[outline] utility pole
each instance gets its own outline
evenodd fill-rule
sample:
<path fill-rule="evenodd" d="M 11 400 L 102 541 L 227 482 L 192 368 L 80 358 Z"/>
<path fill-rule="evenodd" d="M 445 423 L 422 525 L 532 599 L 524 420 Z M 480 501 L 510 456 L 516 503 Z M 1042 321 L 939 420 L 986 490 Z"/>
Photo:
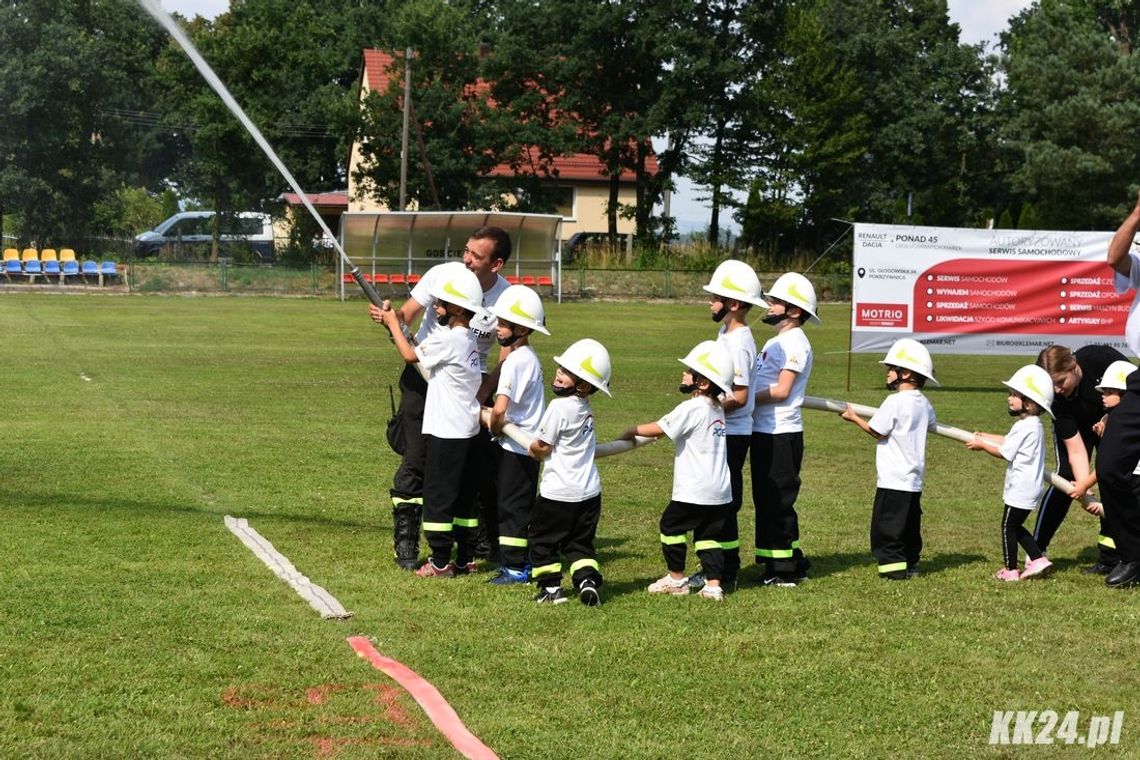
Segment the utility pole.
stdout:
<path fill-rule="evenodd" d="M 403 102 L 402 140 L 401 161 L 400 188 L 400 212 L 407 209 L 407 184 L 409 129 L 411 106 L 411 62 L 413 53 L 412 48 L 408 47 L 405 52 L 405 80 Z"/>

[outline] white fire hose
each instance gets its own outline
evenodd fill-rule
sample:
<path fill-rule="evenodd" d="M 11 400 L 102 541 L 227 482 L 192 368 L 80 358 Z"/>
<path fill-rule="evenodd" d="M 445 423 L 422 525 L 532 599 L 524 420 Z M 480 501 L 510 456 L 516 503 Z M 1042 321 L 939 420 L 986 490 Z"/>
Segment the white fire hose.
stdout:
<path fill-rule="evenodd" d="M 654 442 L 658 438 L 637 436 L 633 441 L 619 439 L 603 443 L 597 444 L 595 450 L 595 458 L 603 458 L 627 452 Z M 503 426 L 502 433 L 524 448 L 529 450 L 532 439 L 515 425 L 508 422 Z M 490 408 L 482 408 L 481 417 L 484 426 L 489 426 L 491 412 Z"/>
<path fill-rule="evenodd" d="M 804 396 L 803 407 L 810 409 L 840 413 L 846 410 L 847 402 L 809 396 Z M 976 438 L 973 433 L 948 425 L 937 423 L 933 432 L 939 435 L 965 443 Z M 1052 471 L 1047 471 L 1045 478 L 1046 482 L 1068 495 L 1072 494 L 1073 488 L 1071 483 Z M 869 419 L 877 412 L 876 408 L 858 404 L 851 404 L 854 411 L 861 417 Z M 1097 500 L 1086 494 L 1079 499 L 1084 505 L 1099 504 Z M 996 444 L 996 441 L 988 441 Z"/>

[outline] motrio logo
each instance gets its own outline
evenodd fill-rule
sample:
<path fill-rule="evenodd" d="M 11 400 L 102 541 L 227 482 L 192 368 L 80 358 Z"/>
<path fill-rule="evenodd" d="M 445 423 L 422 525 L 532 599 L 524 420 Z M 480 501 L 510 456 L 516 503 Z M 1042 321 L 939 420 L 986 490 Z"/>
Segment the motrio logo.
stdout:
<path fill-rule="evenodd" d="M 867 303 L 856 304 L 856 326 L 863 327 L 887 327 L 904 328 L 909 325 L 909 304 Z"/>

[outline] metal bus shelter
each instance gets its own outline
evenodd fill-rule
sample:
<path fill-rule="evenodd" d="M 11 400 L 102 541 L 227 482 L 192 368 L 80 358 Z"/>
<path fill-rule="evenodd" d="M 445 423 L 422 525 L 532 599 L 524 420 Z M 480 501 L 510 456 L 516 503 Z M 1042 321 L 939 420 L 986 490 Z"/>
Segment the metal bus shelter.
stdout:
<path fill-rule="evenodd" d="M 562 286 L 561 253 L 561 216 L 543 214 L 427 211 L 423 212 L 348 212 L 342 215 L 340 231 L 342 245 L 348 257 L 375 286 L 380 293 L 404 294 L 432 266 L 449 261 L 462 261 L 464 246 L 472 231 L 484 226 L 498 226 L 509 234 L 512 244 L 512 254 L 500 274 L 511 282 L 525 284 L 540 291 L 548 287 L 560 303 Z M 340 300 L 355 287 L 345 268 L 344 258 L 337 260 Z"/>

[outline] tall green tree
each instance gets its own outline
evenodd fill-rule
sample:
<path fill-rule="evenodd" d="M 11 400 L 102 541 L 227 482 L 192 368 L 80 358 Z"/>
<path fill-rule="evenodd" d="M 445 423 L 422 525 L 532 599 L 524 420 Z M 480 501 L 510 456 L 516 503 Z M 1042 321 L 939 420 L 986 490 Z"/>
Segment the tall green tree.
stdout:
<path fill-rule="evenodd" d="M 1041 0 L 1015 17 L 1001 41 L 1001 63 L 1007 84 L 1002 99 L 1004 123 L 1002 133 L 1014 155 L 1010 173 L 1013 190 L 1025 201 L 1033 201 L 1040 225 L 1057 229 L 1107 229 L 1115 226 L 1131 205 L 1127 190 L 1140 174 L 1140 154 L 1135 147 L 1135 136 L 1140 130 L 1140 61 L 1133 52 L 1139 12 L 1134 5 L 1105 0 Z"/>
<path fill-rule="evenodd" d="M 0 214 L 17 214 L 21 221 L 20 237 L 43 244 L 77 245 L 88 236 L 109 231 L 101 226 L 99 204 L 125 184 L 152 183 L 163 173 L 163 160 L 148 161 L 144 146 L 164 145 L 164 140 L 154 127 L 134 123 L 128 117 L 144 106 L 151 62 L 163 43 L 158 31 L 142 23 L 137 7 L 114 0 L 17 0 L 0 5 L 0 132 Z"/>
<path fill-rule="evenodd" d="M 960 44 L 958 27 L 949 22 L 945 0 L 810 0 L 797 6 L 785 47 L 789 63 L 781 73 L 779 93 L 787 99 L 784 109 L 789 115 L 787 157 L 801 186 L 808 223 L 818 232 L 826 232 L 832 218 L 876 222 L 904 222 L 955 225 L 976 216 L 980 194 L 984 194 L 992 148 L 987 139 L 993 83 L 980 47 Z"/>
<path fill-rule="evenodd" d="M 670 36 L 678 53 L 667 61 L 666 94 L 699 108 L 694 118 L 672 119 L 671 124 L 692 124 L 703 138 L 692 142 L 685 173 L 696 185 L 707 189 L 710 206 L 709 241 L 718 240 L 720 210 L 737 205 L 731 192 L 747 190 L 760 169 L 772 161 L 774 122 L 778 117 L 772 109 L 771 85 L 774 68 L 782 62 L 778 42 L 782 35 L 786 3 L 781 0 L 742 2 L 735 0 L 714 0 L 696 3 L 686 17 L 678 19 Z"/>

